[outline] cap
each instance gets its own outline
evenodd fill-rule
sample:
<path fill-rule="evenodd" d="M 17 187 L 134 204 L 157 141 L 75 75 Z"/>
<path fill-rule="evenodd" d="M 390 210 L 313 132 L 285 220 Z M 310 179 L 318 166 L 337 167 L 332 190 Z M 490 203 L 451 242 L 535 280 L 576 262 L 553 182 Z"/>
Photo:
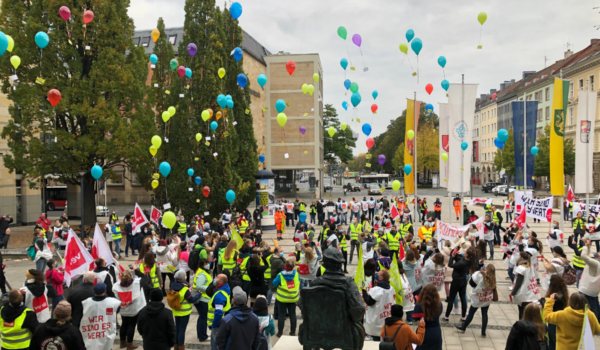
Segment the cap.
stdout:
<path fill-rule="evenodd" d="M 247 301 L 247 296 L 246 294 L 241 287 L 237 286 L 233 289 L 232 295 L 233 293 L 233 299 L 236 305 L 245 305 Z"/>
<path fill-rule="evenodd" d="M 159 239 L 159 246 L 163 247 L 166 246 L 167 246 L 167 241 L 165 239 L 161 239 L 160 241 Z"/>
<path fill-rule="evenodd" d="M 106 291 L 107 286 L 106 285 L 105 283 L 100 282 L 95 285 L 93 290 L 95 295 L 99 295 L 97 296 L 103 295 Z"/>
<path fill-rule="evenodd" d="M 258 316 L 267 316 L 269 315 L 267 301 L 264 295 L 258 295 L 255 302 L 253 306 L 253 312 Z"/>
<path fill-rule="evenodd" d="M 186 272 L 182 270 L 179 270 L 175 272 L 174 277 L 176 281 L 179 280 L 185 280 L 186 278 Z"/>

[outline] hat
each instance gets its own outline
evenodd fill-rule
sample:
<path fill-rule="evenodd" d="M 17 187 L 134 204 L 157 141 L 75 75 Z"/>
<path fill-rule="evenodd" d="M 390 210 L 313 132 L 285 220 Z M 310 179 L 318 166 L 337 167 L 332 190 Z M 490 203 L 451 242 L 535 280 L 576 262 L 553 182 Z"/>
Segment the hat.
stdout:
<path fill-rule="evenodd" d="M 33 280 L 35 278 L 31 272 L 30 271 L 32 270 L 27 270 L 26 273 L 26 278 L 29 280 Z"/>
<path fill-rule="evenodd" d="M 71 316 L 71 314 L 72 308 L 70 303 L 66 301 L 63 300 L 58 303 L 54 311 L 54 314 L 57 319 L 65 319 Z"/>
<path fill-rule="evenodd" d="M 390 257 L 390 250 L 388 248 L 385 248 L 381 249 L 380 253 L 381 255 L 386 257 Z"/>
<path fill-rule="evenodd" d="M 106 291 L 107 286 L 106 285 L 105 283 L 100 282 L 95 285 L 93 290 L 95 295 L 99 295 L 97 296 L 103 295 Z"/>
<path fill-rule="evenodd" d="M 391 310 L 391 316 L 394 317 L 402 318 L 403 316 L 403 307 L 404 306 L 395 304 L 396 305 L 392 305 Z"/>
<path fill-rule="evenodd" d="M 161 290 L 157 288 L 158 289 L 153 289 L 150 293 L 150 301 L 161 302 L 162 302 L 163 298 L 163 295 Z"/>
<path fill-rule="evenodd" d="M 206 230 L 210 229 L 210 224 L 209 223 L 205 223 L 204 225 L 204 229 L 208 229 Z"/>
<path fill-rule="evenodd" d="M 253 306 L 253 312 L 258 316 L 267 316 L 269 315 L 268 310 L 267 301 L 264 295 L 258 295 L 255 302 Z"/>
<path fill-rule="evenodd" d="M 159 246 L 163 247 L 166 246 L 167 246 L 167 241 L 164 239 L 160 239 L 159 242 Z"/>
<path fill-rule="evenodd" d="M 184 280 L 186 279 L 186 275 L 185 271 L 181 270 L 179 270 L 175 272 L 174 277 L 176 281 L 179 280 Z"/>
<path fill-rule="evenodd" d="M 246 294 L 241 287 L 237 286 L 233 289 L 232 296 L 233 294 L 233 299 L 236 305 L 245 305 L 247 301 L 247 296 Z"/>

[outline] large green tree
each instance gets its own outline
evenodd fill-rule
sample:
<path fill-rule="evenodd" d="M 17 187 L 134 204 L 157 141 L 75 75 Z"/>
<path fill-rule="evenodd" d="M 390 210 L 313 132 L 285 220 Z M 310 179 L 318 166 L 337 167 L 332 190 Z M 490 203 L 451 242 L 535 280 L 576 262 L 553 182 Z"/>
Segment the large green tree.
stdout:
<path fill-rule="evenodd" d="M 508 132 L 509 135 L 506 143 L 502 150 L 497 148 L 494 159 L 494 171 L 499 172 L 504 168 L 506 173 L 505 173 L 508 178 L 508 182 L 510 184 L 511 178 L 515 176 L 515 167 L 514 144 L 513 129 L 511 128 Z"/>
<path fill-rule="evenodd" d="M 324 114 L 323 112 L 324 158 L 325 162 L 330 164 L 339 162 L 344 163 L 348 163 L 353 159 L 352 150 L 355 147 L 357 139 L 353 137 L 351 128 L 347 125 L 346 130 L 342 130 L 341 127 L 336 109 L 330 104 L 326 104 Z M 333 127 L 336 131 L 333 137 L 329 136 L 328 131 L 329 127 Z"/>
<path fill-rule="evenodd" d="M 150 185 L 151 158 L 148 152 L 149 140 L 155 129 L 151 106 L 144 101 L 149 92 L 146 85 L 147 71 L 147 57 L 141 47 L 136 47 L 133 41 L 134 24 L 127 14 L 130 1 L 72 0 L 67 4 L 51 0 L 2 1 L 0 17 L 0 30 L 14 38 L 15 46 L 12 53 L 6 53 L 0 62 L 0 77 L 3 91 L 14 104 L 8 109 L 11 117 L 1 136 L 7 140 L 11 153 L 4 156 L 4 162 L 9 171 L 19 171 L 32 187 L 38 186 L 45 174 L 56 174 L 65 182 L 75 185 L 80 185 L 79 171 L 84 170 L 85 225 L 95 223 L 95 183 L 90 173 L 91 166 L 98 165 L 104 168 L 106 177 L 116 176 L 112 169 L 116 167 L 130 168 L 144 184 Z M 48 33 L 51 43 L 42 51 L 36 46 L 34 37 L 39 31 Z M 13 83 L 11 77 L 15 72 L 9 62 L 9 55 L 19 56 L 22 62 L 16 73 L 19 83 Z M 55 107 L 51 106 L 46 97 L 51 89 L 59 90 L 63 98 Z M 72 18 L 66 23 L 59 15 L 59 7 L 69 5 Z M 96 17 L 84 27 L 82 18 L 85 10 L 92 10 Z M 46 81 L 42 84 L 35 84 L 38 77 Z"/>
<path fill-rule="evenodd" d="M 538 153 L 535 157 L 534 170 L 534 176 L 550 176 L 550 146 L 549 137 L 550 127 L 548 124 L 544 129 L 544 133 L 538 137 L 537 141 Z M 563 155 L 564 159 L 564 171 L 565 175 L 574 175 L 575 171 L 575 149 L 572 138 L 565 138 L 564 143 L 564 151 Z"/>

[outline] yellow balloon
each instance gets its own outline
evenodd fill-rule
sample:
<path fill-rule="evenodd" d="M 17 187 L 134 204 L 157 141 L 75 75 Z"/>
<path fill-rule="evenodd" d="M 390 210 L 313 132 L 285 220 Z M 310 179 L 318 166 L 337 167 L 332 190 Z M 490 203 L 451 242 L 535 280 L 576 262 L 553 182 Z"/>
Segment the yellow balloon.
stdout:
<path fill-rule="evenodd" d="M 447 153 L 443 153 L 441 157 L 442 157 L 442 158 L 445 163 L 448 159 L 448 155 Z"/>
<path fill-rule="evenodd" d="M 392 184 L 392 187 L 393 191 L 398 191 L 400 189 L 401 185 L 401 184 L 398 180 L 394 180 Z"/>
<path fill-rule="evenodd" d="M 314 85 L 310 84 L 309 86 L 308 84 L 308 91 L 310 94 L 310 96 L 313 96 L 314 90 L 315 90 Z"/>
<path fill-rule="evenodd" d="M 159 149 L 162 143 L 162 139 L 157 135 L 156 135 L 152 137 L 151 142 L 153 146 L 157 149 Z"/>
<path fill-rule="evenodd" d="M 171 211 L 168 211 L 163 214 L 162 221 L 167 228 L 172 229 L 174 226 L 176 222 L 176 218 L 175 214 Z"/>
<path fill-rule="evenodd" d="M 197 142 L 200 142 L 201 138 L 202 140 L 202 136 L 199 132 L 198 134 L 197 132 L 196 137 Z"/>
<path fill-rule="evenodd" d="M 346 123 L 342 123 L 341 126 L 341 128 L 344 132 L 346 130 L 347 126 L 347 124 Z"/>
<path fill-rule="evenodd" d="M 303 94 L 306 94 L 308 91 L 308 84 L 303 84 L 302 86 L 302 90 Z"/>
<path fill-rule="evenodd" d="M 157 148 L 154 146 L 150 146 L 149 151 L 153 157 L 154 156 L 155 156 L 157 152 Z"/>
<path fill-rule="evenodd" d="M 165 123 L 170 119 L 171 115 L 168 111 L 166 111 L 162 113 L 162 119 Z"/>
<path fill-rule="evenodd" d="M 328 134 L 331 136 L 329 137 L 333 137 L 336 131 L 334 127 L 332 126 L 328 128 Z"/>
<path fill-rule="evenodd" d="M 10 61 L 14 68 L 17 69 L 21 63 L 21 59 L 17 56 L 12 56 L 10 59 Z"/>
<path fill-rule="evenodd" d="M 160 31 L 157 29 L 153 29 L 151 34 L 152 36 L 153 42 L 156 43 L 156 42 L 160 36 Z"/>
<path fill-rule="evenodd" d="M 226 72 L 224 68 L 219 68 L 218 72 L 218 76 L 222 79 L 225 76 Z"/>
<path fill-rule="evenodd" d="M 208 108 L 210 109 L 207 109 L 208 113 L 209 111 L 210 117 L 209 119 L 213 117 L 213 113 L 214 113 L 212 109 Z"/>
<path fill-rule="evenodd" d="M 152 178 L 157 180 L 158 178 L 159 180 L 160 174 L 156 173 L 155 173 L 152 175 Z"/>
<path fill-rule="evenodd" d="M 313 80 L 317 83 L 319 82 L 319 78 L 320 78 L 318 73 L 314 73 L 313 76 Z"/>
<path fill-rule="evenodd" d="M 175 115 L 176 111 L 175 107 L 172 106 L 168 108 L 168 111 L 171 117 Z"/>
<path fill-rule="evenodd" d="M 222 112 L 220 111 L 219 110 L 216 114 L 216 119 L 219 120 L 220 120 L 222 116 Z"/>
<path fill-rule="evenodd" d="M 14 47 L 14 40 L 11 36 L 7 35 L 8 45 L 7 50 L 10 52 L 12 52 Z"/>
<path fill-rule="evenodd" d="M 284 127 L 287 121 L 287 117 L 285 113 L 279 113 L 277 117 L 277 121 L 281 127 Z"/>
<path fill-rule="evenodd" d="M 401 43 L 399 47 L 400 51 L 405 54 L 409 53 L 408 52 L 408 45 L 405 43 Z"/>
<path fill-rule="evenodd" d="M 413 140 L 414 136 L 414 131 L 412 130 L 408 130 L 407 135 L 409 140 Z"/>
<path fill-rule="evenodd" d="M 154 188 L 158 187 L 159 183 L 159 181 L 157 180 L 153 180 L 151 183 L 153 189 L 156 189 Z"/>
<path fill-rule="evenodd" d="M 201 114 L 202 119 L 206 122 L 211 117 L 210 113 L 206 110 L 204 110 Z"/>

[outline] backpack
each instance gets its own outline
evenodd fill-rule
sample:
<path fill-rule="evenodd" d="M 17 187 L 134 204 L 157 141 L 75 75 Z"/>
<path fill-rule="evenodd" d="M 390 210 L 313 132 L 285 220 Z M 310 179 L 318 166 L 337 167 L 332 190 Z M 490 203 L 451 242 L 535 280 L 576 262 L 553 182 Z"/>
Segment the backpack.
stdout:
<path fill-rule="evenodd" d="M 575 269 L 569 264 L 565 265 L 564 266 L 564 272 L 562 277 L 567 285 L 573 285 L 576 283 L 577 279 L 577 275 Z"/>
<path fill-rule="evenodd" d="M 400 327 L 399 326 L 392 337 L 387 336 L 387 328 L 384 324 L 384 332 L 385 336 L 381 340 L 379 347 L 379 350 L 398 350 L 395 344 L 394 340 L 396 336 L 399 331 L 405 324 L 403 323 Z M 409 342 L 406 348 L 401 350 L 411 349 L 412 349 L 412 347 Z"/>
<path fill-rule="evenodd" d="M 27 248 L 27 258 L 31 261 L 33 261 L 35 259 L 36 255 L 36 249 L 34 245 L 36 243 L 32 244 Z"/>
<path fill-rule="evenodd" d="M 193 271 L 196 271 L 198 268 L 198 264 L 200 259 L 199 257 L 201 253 L 204 249 L 204 247 L 201 247 L 200 250 L 196 250 L 194 249 L 190 255 L 188 263 L 189 268 Z M 197 252 L 197 254 L 195 253 L 193 252 Z"/>
<path fill-rule="evenodd" d="M 242 276 L 241 269 L 237 264 L 231 272 L 230 275 L 228 282 L 228 283 L 233 291 L 234 286 L 241 286 L 243 280 Z"/>
<path fill-rule="evenodd" d="M 259 332 L 258 341 L 258 347 L 255 349 L 260 350 L 267 350 L 269 347 L 269 343 L 264 333 L 267 327 L 265 327 Z"/>
<path fill-rule="evenodd" d="M 167 299 L 169 307 L 173 310 L 179 310 L 181 309 L 181 305 L 180 301 L 179 292 L 171 290 L 170 290 L 168 291 L 167 292 Z"/>

